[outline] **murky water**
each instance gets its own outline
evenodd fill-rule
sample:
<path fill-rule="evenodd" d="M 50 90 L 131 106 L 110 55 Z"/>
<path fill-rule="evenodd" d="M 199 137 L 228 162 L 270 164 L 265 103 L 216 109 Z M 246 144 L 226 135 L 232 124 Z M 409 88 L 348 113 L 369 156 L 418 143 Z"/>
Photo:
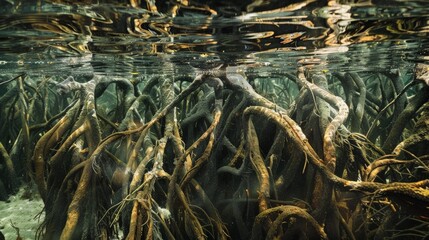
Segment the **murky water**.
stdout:
<path fill-rule="evenodd" d="M 429 149 L 429 0 L 292 0 L 126 0 L 79 1 L 59 0 L 0 0 L 0 201 L 2 212 L 13 213 L 14 208 L 44 206 L 40 222 L 31 220 L 20 211 L 6 217 L 0 215 L 0 231 L 8 238 L 15 238 L 20 227 L 23 239 L 353 239 L 429 239 Z"/>

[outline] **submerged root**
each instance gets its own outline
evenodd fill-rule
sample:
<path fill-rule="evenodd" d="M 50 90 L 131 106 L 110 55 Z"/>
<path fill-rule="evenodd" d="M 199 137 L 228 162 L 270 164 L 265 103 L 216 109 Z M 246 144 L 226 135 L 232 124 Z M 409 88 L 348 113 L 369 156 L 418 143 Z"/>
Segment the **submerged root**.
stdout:
<path fill-rule="evenodd" d="M 429 182 L 428 153 L 424 147 L 428 140 L 427 86 L 418 82 L 411 84 L 389 84 L 401 74 L 393 76 L 376 73 L 338 73 L 331 75 L 299 69 L 298 74 L 286 74 L 286 83 L 256 78 L 250 85 L 244 73 L 232 68 L 219 68 L 197 72 L 196 76 L 176 79 L 172 76 L 154 77 L 148 82 L 95 76 L 90 82 L 82 83 L 71 77 L 55 86 L 62 96 L 51 89 L 46 78 L 31 88 L 19 77 L 1 84 L 0 88 L 11 85 L 0 101 L 6 105 L 1 110 L 0 119 L 12 125 L 1 129 L 11 128 L 1 137 L 0 147 L 2 172 L 0 184 L 9 183 L 17 171 L 19 157 L 32 156 L 29 168 L 45 204 L 46 217 L 38 236 L 47 239 L 106 239 L 117 237 L 119 227 L 127 239 L 216 239 L 263 238 L 352 239 L 401 236 L 403 230 L 418 222 L 414 232 L 419 235 L 428 225 Z M 263 96 L 282 96 L 281 102 L 290 106 L 274 103 Z M 379 99 L 377 93 L 381 87 L 390 92 Z M 44 116 L 30 116 L 39 110 Z M 55 112 L 47 106 L 56 106 Z"/>

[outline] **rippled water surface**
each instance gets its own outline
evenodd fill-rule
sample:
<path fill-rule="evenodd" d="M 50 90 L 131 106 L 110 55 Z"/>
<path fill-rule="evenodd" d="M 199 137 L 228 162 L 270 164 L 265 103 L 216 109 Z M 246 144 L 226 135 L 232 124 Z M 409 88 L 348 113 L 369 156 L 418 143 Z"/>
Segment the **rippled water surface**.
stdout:
<path fill-rule="evenodd" d="M 211 67 L 219 64 L 242 65 L 248 72 L 269 73 L 280 71 L 294 71 L 297 65 L 312 65 L 316 68 L 329 69 L 377 70 L 389 68 L 400 68 L 413 69 L 414 63 L 428 60 L 429 1 L 409 1 L 402 0 L 390 1 L 267 1 L 155 1 L 48 1 L 2 0 L 0 11 L 0 69 L 10 72 L 43 72 L 47 74 L 60 74 L 57 70 L 62 69 L 61 74 L 96 72 L 103 74 L 134 75 L 164 71 L 174 71 L 178 74 L 187 74 L 195 67 Z"/>

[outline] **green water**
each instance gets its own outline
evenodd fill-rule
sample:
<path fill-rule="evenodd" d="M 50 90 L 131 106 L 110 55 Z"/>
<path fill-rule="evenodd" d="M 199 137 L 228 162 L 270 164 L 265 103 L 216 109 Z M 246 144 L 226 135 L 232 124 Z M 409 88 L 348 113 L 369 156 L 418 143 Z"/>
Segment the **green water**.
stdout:
<path fill-rule="evenodd" d="M 278 1 L 274 0 L 214 1 L 169 0 L 49 1 L 0 0 L 0 204 L 5 213 L 23 204 L 44 207 L 41 220 L 27 227 L 17 210 L 15 216 L 0 216 L 0 229 L 8 239 L 17 235 L 13 226 L 20 228 L 24 239 L 409 239 L 427 239 L 429 235 L 428 145 L 429 139 L 429 2 L 416 0 L 368 1 Z"/>

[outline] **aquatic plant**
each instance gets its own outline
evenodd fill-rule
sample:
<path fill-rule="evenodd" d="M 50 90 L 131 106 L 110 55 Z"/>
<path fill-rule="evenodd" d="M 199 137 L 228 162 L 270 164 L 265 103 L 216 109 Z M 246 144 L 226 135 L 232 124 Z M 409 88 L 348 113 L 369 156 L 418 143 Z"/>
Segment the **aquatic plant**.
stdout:
<path fill-rule="evenodd" d="M 35 184 L 44 203 L 45 217 L 36 235 L 39 239 L 191 239 L 427 239 L 429 234 L 429 149 L 429 82 L 427 48 L 428 21 L 425 1 L 316 1 L 186 1 L 70 1 L 66 0 L 44 1 L 6 0 L 0 11 L 0 31 L 3 35 L 1 67 L 0 94 L 0 200 L 5 200 L 21 186 Z"/>
<path fill-rule="evenodd" d="M 424 66 L 419 65 L 417 71 L 411 75 L 396 70 L 388 72 L 343 72 L 329 73 L 305 67 L 276 76 L 282 81 L 267 81 L 262 77 L 249 77 L 239 66 L 197 70 L 187 76 L 164 74 L 128 79 L 94 75 L 90 80 L 70 76 L 65 79 L 49 76 L 37 78 L 21 75 L 2 82 L 0 87 L 3 94 L 0 100 L 2 129 L 1 146 L 3 172 L 1 180 L 9 194 L 18 186 L 16 175 L 23 176 L 25 181 L 34 179 L 44 202 L 46 217 L 38 233 L 40 239 L 111 239 L 121 231 L 127 239 L 256 239 L 291 238 L 314 239 L 371 239 L 427 236 L 428 225 L 428 148 L 429 87 L 425 81 Z"/>

